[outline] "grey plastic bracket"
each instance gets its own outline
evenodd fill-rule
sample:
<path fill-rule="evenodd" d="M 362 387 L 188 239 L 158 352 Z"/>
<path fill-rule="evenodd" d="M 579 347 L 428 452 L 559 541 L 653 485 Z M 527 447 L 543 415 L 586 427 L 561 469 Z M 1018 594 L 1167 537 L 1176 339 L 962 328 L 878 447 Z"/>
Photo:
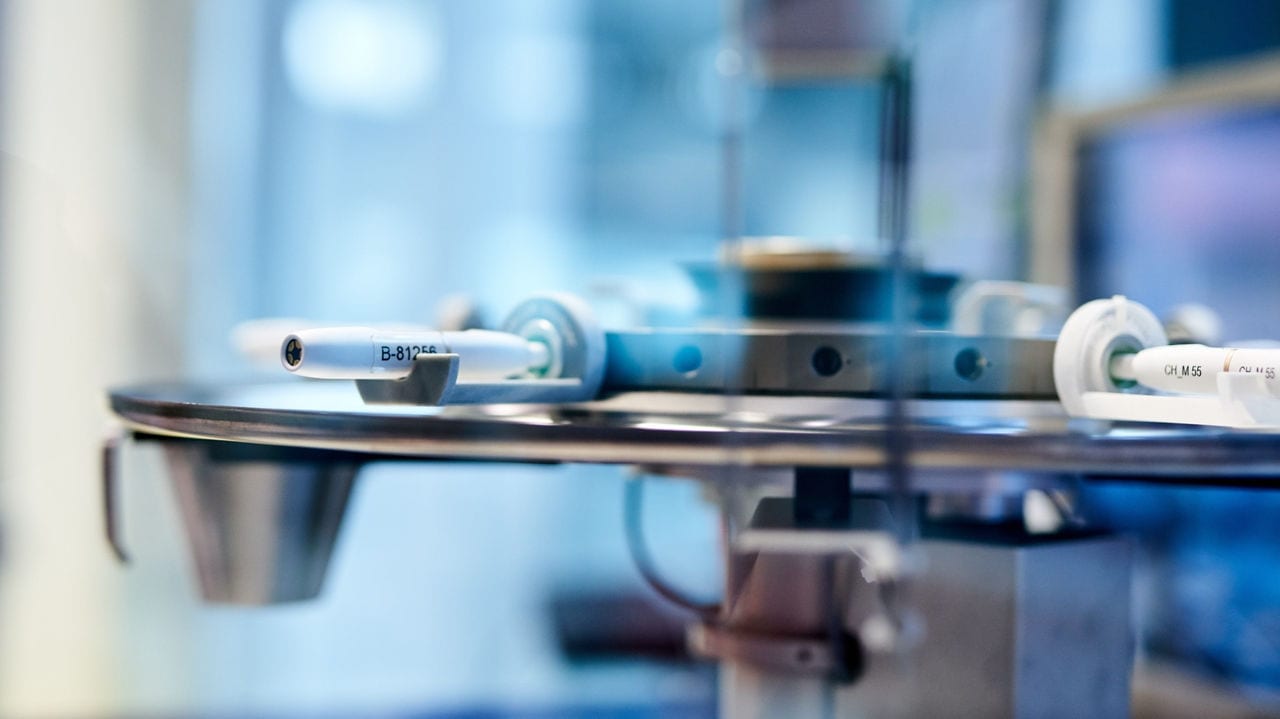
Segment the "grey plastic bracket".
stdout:
<path fill-rule="evenodd" d="M 356 386 L 366 404 L 390 404 L 432 406 L 501 403 L 553 403 L 591 400 L 597 390 L 578 378 L 538 379 L 515 379 L 486 382 L 458 382 L 458 373 L 461 357 L 456 354 L 421 354 L 416 357 L 410 374 L 403 378 L 394 380 L 356 380 Z"/>

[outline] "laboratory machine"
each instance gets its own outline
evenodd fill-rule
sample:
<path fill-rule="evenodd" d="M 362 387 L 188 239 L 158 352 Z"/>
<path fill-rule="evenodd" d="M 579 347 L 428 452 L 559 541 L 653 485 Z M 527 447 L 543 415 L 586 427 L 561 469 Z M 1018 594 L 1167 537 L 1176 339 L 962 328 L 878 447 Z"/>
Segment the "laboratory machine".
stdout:
<path fill-rule="evenodd" d="M 717 667 L 722 717 L 1122 717 L 1130 714 L 1138 631 L 1134 616 L 1135 543 L 1084 510 L 1084 489 L 1117 481 L 1275 488 L 1280 474 L 1280 349 L 1257 344 L 1215 346 L 1212 334 L 1162 320 L 1144 304 L 1147 286 L 1101 279 L 1082 239 L 1036 237 L 1025 282 L 992 282 L 930 268 L 908 242 L 914 57 L 904 49 L 870 51 L 868 38 L 816 37 L 796 6 L 821 14 L 815 3 L 764 2 L 748 7 L 758 22 L 737 42 L 752 44 L 771 83 L 815 76 L 873 83 L 881 101 L 878 251 L 858 253 L 798 238 L 744 238 L 732 218 L 745 211 L 733 187 L 724 187 L 725 231 L 718 258 L 685 266 L 701 309 L 678 322 L 609 326 L 590 299 L 554 291 L 526 298 L 492 328 L 300 326 L 268 341 L 278 378 L 267 382 L 147 385 L 114 389 L 109 404 L 123 431 L 107 444 L 104 478 L 108 538 L 122 560 L 128 556 L 117 505 L 122 454 L 136 445 L 161 448 L 182 514 L 201 595 L 208 602 L 253 605 L 306 601 L 321 594 L 357 476 L 372 463 L 464 463 L 612 465 L 633 469 L 625 500 L 626 532 L 638 571 L 658 595 L 685 610 L 687 649 Z M 713 604 L 693 600 L 664 580 L 647 556 L 638 520 L 645 476 L 696 482 L 721 517 L 722 594 Z M 1060 215 L 1075 184 L 1051 184 L 1040 218 Z M 739 166 L 742 138 L 730 124 L 723 142 L 726 176 Z"/>
<path fill-rule="evenodd" d="M 111 404 L 135 441 L 163 446 L 186 521 L 203 596 L 210 601 L 257 604 L 308 599 L 319 594 L 355 476 L 370 462 L 447 460 L 621 464 L 705 484 L 723 505 L 725 593 L 719 605 L 700 607 L 687 636 L 692 651 L 720 663 L 724 716 L 1027 716 L 1127 714 L 1132 653 L 1129 542 L 1079 520 L 1069 502 L 1082 476 L 1101 474 L 1175 481 L 1211 475 L 1268 481 L 1280 467 L 1280 447 L 1266 428 L 1275 426 L 1277 350 L 1170 345 L 1151 311 L 1122 297 L 1095 300 L 1072 313 L 1057 339 L 986 338 L 920 330 L 903 338 L 902 351 L 916 370 L 907 377 L 909 418 L 896 427 L 885 419 L 890 375 L 883 331 L 809 333 L 749 328 L 698 332 L 606 333 L 577 298 L 547 294 L 517 305 L 500 330 L 382 332 L 348 327 L 303 330 L 282 339 L 279 358 L 284 370 L 327 380 L 238 387 L 169 386 L 117 390 Z M 1032 528 L 1023 519 L 1027 494 L 1054 498 L 1054 521 Z M 1232 434 L 1186 426 L 1212 424 L 1253 429 Z M 709 390 L 714 386 L 741 388 L 732 398 Z M 903 657 L 915 654 L 919 662 L 905 675 Z M 904 461 L 910 461 L 910 485 L 900 483 Z M 760 490 L 790 485 L 789 497 Z"/>

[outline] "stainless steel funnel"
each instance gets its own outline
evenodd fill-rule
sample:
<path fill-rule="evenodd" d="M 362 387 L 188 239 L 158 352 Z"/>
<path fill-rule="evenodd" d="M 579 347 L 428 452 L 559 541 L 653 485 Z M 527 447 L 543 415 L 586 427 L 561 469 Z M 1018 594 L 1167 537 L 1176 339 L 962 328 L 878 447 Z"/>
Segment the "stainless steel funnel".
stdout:
<path fill-rule="evenodd" d="M 178 440 L 164 442 L 171 480 L 181 509 L 203 599 L 208 602 L 259 605 L 310 599 L 319 596 L 360 462 L 340 453 L 228 443 Z"/>

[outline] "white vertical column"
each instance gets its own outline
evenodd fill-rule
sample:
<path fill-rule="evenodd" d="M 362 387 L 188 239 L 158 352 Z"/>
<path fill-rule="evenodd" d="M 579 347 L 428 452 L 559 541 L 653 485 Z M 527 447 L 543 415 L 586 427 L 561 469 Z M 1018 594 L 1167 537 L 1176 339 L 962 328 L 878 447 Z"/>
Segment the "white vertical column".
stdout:
<path fill-rule="evenodd" d="M 0 580 L 0 716 L 99 715 L 116 708 L 121 663 L 116 655 L 121 576 L 104 546 L 98 485 L 100 444 L 105 425 L 104 388 L 117 382 L 165 373 L 172 376 L 182 364 L 176 328 L 182 312 L 185 217 L 185 28 L 186 3 L 95 2 L 79 0 L 13 0 L 4 6 L 0 92 L 0 370 L 0 526 L 5 540 Z M 163 35 L 171 57 L 156 57 L 154 40 Z"/>

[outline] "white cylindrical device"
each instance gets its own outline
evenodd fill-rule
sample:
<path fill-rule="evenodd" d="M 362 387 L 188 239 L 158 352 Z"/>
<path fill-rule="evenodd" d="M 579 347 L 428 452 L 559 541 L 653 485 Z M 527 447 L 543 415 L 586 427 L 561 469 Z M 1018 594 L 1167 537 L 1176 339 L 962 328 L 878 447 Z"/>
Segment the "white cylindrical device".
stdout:
<path fill-rule="evenodd" d="M 302 376 L 325 379 L 392 379 L 407 376 L 419 354 L 456 354 L 460 356 L 459 377 L 469 380 L 492 380 L 524 375 L 545 368 L 549 360 L 547 346 L 510 333 L 484 330 L 389 332 L 367 327 L 328 327 L 300 331 L 286 337 L 281 346 L 281 361 L 286 370 Z"/>
<path fill-rule="evenodd" d="M 1177 394 L 1216 394 L 1218 390 L 1217 376 L 1222 373 L 1250 374 L 1261 378 L 1273 394 L 1280 395 L 1280 350 L 1270 349 L 1223 348 L 1200 345 L 1168 345 L 1144 349 L 1135 353 L 1118 355 L 1111 360 L 1111 375 L 1118 380 L 1134 381 L 1150 389 Z"/>

